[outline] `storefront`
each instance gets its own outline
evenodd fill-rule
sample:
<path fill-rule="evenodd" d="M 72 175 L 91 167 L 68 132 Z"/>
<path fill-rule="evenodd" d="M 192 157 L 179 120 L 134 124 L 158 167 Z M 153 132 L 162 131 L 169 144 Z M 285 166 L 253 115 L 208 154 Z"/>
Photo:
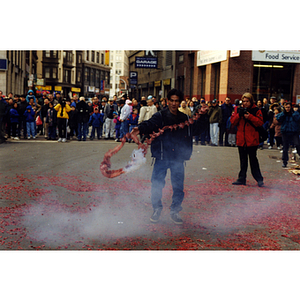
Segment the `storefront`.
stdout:
<path fill-rule="evenodd" d="M 252 51 L 253 71 L 253 80 L 252 93 L 256 99 L 261 99 L 265 98 L 270 99 L 271 96 L 275 96 L 279 100 L 283 98 L 290 101 L 295 101 L 295 95 L 293 95 L 294 87 L 294 78 L 295 70 L 298 66 L 300 62 L 300 51 L 275 51 L 262 50 L 258 51 Z"/>

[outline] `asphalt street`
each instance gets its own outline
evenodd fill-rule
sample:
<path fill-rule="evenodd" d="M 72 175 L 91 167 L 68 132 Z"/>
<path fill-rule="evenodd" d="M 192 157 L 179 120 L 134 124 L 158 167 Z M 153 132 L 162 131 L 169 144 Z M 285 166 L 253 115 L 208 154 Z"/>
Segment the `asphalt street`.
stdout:
<path fill-rule="evenodd" d="M 234 186 L 230 183 L 236 180 L 239 169 L 238 149 L 234 147 L 195 146 L 191 160 L 186 162 L 185 187 L 185 197 L 181 214 L 184 221 L 183 225 L 174 225 L 169 216 L 172 192 L 169 173 L 167 177 L 163 195 L 164 210 L 158 223 L 153 225 L 149 219 L 152 213 L 150 197 L 152 162 L 149 148 L 145 165 L 133 172 L 109 179 L 101 174 L 99 167 L 105 153 L 116 146 L 118 142 L 102 140 L 79 142 L 77 140 L 60 143 L 39 137 L 35 140 L 9 141 L 0 145 L 0 249 L 5 250 L 296 250 L 300 249 L 300 225 L 298 195 L 300 181 L 298 176 L 282 168 L 281 155 L 277 149 L 258 150 L 258 156 L 265 183 L 265 187 L 259 188 L 248 170 L 247 186 Z M 112 170 L 124 167 L 131 159 L 132 151 L 137 148 L 137 144 L 127 143 L 112 159 Z M 290 162 L 288 167 L 296 168 L 297 162 Z"/>

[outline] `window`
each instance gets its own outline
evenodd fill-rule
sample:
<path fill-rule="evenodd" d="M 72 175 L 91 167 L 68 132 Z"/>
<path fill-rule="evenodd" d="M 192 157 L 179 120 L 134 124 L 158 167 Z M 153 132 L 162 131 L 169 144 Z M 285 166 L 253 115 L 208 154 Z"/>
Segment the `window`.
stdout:
<path fill-rule="evenodd" d="M 277 99 L 280 97 L 290 101 L 292 100 L 293 83 L 293 79 L 294 69 L 295 64 L 273 63 L 254 62 L 253 69 L 253 88 L 252 93 L 256 100 L 257 99 L 269 98 L 274 95 Z"/>
<path fill-rule="evenodd" d="M 95 51 L 92 51 L 92 56 L 91 59 L 93 63 L 95 60 Z"/>
<path fill-rule="evenodd" d="M 45 69 L 45 78 L 50 78 L 50 68 L 48 67 L 46 68 Z"/>
<path fill-rule="evenodd" d="M 89 58 L 89 51 L 86 51 L 86 59 L 88 62 Z"/>
<path fill-rule="evenodd" d="M 87 68 L 85 70 L 85 81 L 88 82 L 90 81 L 90 70 L 91 69 Z"/>
<path fill-rule="evenodd" d="M 104 64 L 104 55 L 105 54 L 101 53 L 101 64 Z"/>
<path fill-rule="evenodd" d="M 81 82 L 81 71 L 77 71 L 77 82 Z"/>
<path fill-rule="evenodd" d="M 57 78 L 57 68 L 53 68 L 52 71 L 52 78 L 55 79 Z"/>
<path fill-rule="evenodd" d="M 51 52 L 53 53 L 52 54 L 53 58 L 57 58 L 57 51 L 55 50 Z"/>
<path fill-rule="evenodd" d="M 78 54 L 78 63 L 82 63 L 82 55 L 80 54 Z"/>
<path fill-rule="evenodd" d="M 90 81 L 91 85 L 94 85 L 94 69 L 91 69 L 90 72 Z"/>
<path fill-rule="evenodd" d="M 184 55 L 182 54 L 183 55 L 179 55 L 178 62 L 181 63 L 184 61 Z"/>
<path fill-rule="evenodd" d="M 97 63 L 100 63 L 100 54 L 101 53 L 97 52 Z"/>
<path fill-rule="evenodd" d="M 96 87 L 100 87 L 100 74 L 99 70 L 96 70 L 95 75 L 95 85 Z"/>
<path fill-rule="evenodd" d="M 50 50 L 46 50 L 45 53 L 45 57 L 50 57 Z"/>
<path fill-rule="evenodd" d="M 66 83 L 70 83 L 71 79 L 71 71 L 69 70 L 65 70 L 64 73 L 64 80 Z"/>

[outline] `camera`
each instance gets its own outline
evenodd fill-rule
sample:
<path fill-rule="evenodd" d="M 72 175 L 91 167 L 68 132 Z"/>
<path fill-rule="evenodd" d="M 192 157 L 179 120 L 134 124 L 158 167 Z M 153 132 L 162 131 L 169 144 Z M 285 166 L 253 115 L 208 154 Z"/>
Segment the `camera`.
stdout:
<path fill-rule="evenodd" d="M 241 107 L 240 108 L 239 107 L 237 111 L 239 115 L 241 117 L 242 117 L 249 112 L 247 108 Z"/>

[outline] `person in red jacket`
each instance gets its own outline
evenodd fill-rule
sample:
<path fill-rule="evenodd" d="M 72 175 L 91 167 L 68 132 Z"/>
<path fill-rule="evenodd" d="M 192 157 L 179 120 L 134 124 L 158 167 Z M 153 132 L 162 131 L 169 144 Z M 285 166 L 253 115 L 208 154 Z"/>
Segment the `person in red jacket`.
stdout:
<path fill-rule="evenodd" d="M 235 110 L 230 122 L 237 127 L 236 143 L 238 147 L 240 162 L 240 170 L 237 181 L 236 181 L 231 184 L 238 185 L 246 185 L 246 179 L 248 164 L 248 156 L 250 162 L 251 172 L 253 177 L 257 182 L 259 187 L 263 186 L 264 184 L 257 157 L 257 151 L 259 143 L 259 134 L 254 127 L 259 127 L 263 125 L 263 117 L 262 113 L 254 103 L 253 95 L 249 93 L 245 93 L 242 97 L 242 107 L 235 107 Z"/>

